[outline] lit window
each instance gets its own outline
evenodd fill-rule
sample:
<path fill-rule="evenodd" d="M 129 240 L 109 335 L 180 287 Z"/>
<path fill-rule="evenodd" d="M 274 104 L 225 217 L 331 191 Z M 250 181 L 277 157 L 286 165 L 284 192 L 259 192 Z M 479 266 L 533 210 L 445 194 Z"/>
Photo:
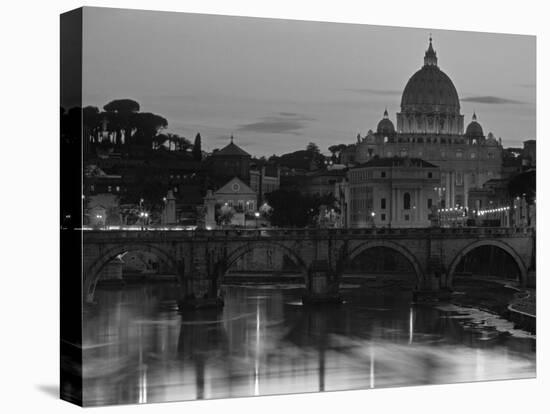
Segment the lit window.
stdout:
<path fill-rule="evenodd" d="M 108 192 L 112 192 L 112 186 L 109 185 L 107 190 Z"/>
<path fill-rule="evenodd" d="M 475 152 L 472 152 L 470 155 L 471 159 L 475 159 L 477 155 Z"/>

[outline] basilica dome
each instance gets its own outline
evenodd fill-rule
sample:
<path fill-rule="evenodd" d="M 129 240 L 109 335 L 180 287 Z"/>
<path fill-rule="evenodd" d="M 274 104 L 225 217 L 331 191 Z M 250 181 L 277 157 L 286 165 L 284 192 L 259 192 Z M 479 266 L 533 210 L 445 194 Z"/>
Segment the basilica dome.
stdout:
<path fill-rule="evenodd" d="M 432 42 L 430 37 L 430 43 L 424 59 L 424 66 L 413 75 L 409 80 L 402 94 L 401 107 L 402 112 L 441 113 L 460 115 L 460 107 L 458 94 L 454 85 L 450 78 L 437 66 L 437 56 L 432 46 Z"/>

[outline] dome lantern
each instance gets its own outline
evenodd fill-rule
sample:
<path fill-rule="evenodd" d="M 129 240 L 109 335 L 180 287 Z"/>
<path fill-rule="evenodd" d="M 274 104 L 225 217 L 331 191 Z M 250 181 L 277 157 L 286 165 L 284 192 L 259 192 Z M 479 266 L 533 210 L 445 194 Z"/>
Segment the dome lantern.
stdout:
<path fill-rule="evenodd" d="M 424 64 L 426 66 L 430 65 L 437 66 L 437 56 L 435 50 L 433 49 L 432 42 L 432 37 L 430 33 L 429 42 L 429 46 L 426 52 L 425 51 Z"/>

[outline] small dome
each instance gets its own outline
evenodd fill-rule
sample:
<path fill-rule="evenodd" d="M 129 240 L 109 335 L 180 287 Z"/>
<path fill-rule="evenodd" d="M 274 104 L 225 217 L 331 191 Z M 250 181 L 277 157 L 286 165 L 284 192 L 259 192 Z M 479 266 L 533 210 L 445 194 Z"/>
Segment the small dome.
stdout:
<path fill-rule="evenodd" d="M 498 143 L 494 136 L 490 131 L 487 137 L 486 143 L 487 145 L 496 146 L 498 145 Z"/>
<path fill-rule="evenodd" d="M 472 119 L 470 123 L 467 127 L 465 135 L 469 137 L 475 138 L 484 136 L 482 127 L 481 126 L 477 121 L 477 117 L 475 113 L 474 112 Z"/>
<path fill-rule="evenodd" d="M 389 120 L 387 109 L 386 109 L 384 113 L 383 119 L 378 123 L 377 129 L 377 133 L 382 134 L 388 135 L 393 134 L 395 133 L 395 129 L 394 125 L 390 119 Z"/>

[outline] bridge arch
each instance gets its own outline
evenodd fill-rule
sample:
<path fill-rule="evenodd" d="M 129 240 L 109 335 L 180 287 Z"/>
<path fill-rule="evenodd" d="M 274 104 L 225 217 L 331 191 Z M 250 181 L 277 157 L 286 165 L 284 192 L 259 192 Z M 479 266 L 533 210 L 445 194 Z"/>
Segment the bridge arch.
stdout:
<path fill-rule="evenodd" d="M 355 258 L 356 258 L 364 252 L 370 249 L 380 247 L 392 250 L 402 255 L 411 265 L 416 276 L 417 288 L 420 287 L 423 276 L 422 265 L 418 259 L 410 250 L 398 243 L 387 240 L 372 240 L 360 244 L 348 252 L 347 256 L 344 257 L 340 264 L 338 273 L 341 277 L 343 273 L 346 265 L 352 263 Z"/>
<path fill-rule="evenodd" d="M 179 277 L 177 270 L 178 266 L 177 262 L 174 257 L 163 249 L 158 247 L 153 244 L 145 243 L 129 243 L 115 246 L 99 253 L 98 257 L 88 266 L 84 273 L 84 284 L 83 288 L 84 298 L 87 302 L 92 302 L 96 286 L 101 272 L 105 266 L 119 255 L 126 252 L 135 251 L 140 251 L 153 253 Z"/>
<path fill-rule="evenodd" d="M 456 268 L 462 259 L 470 252 L 479 247 L 486 246 L 494 246 L 506 252 L 514 261 L 518 267 L 520 275 L 520 284 L 524 285 L 527 278 L 528 269 L 524 262 L 517 252 L 508 244 L 499 240 L 477 240 L 464 247 L 455 257 L 451 262 L 448 268 L 448 276 L 449 286 L 452 286 L 453 279 Z"/>
<path fill-rule="evenodd" d="M 304 282 L 308 281 L 307 280 L 308 267 L 306 263 L 294 250 L 282 243 L 273 241 L 254 241 L 256 242 L 247 243 L 238 247 L 231 251 L 221 263 L 221 274 L 219 274 L 220 279 L 225 274 L 238 259 L 255 249 L 273 249 L 278 250 L 289 257 L 292 262 L 299 268 L 304 277 Z M 221 279 L 217 282 L 221 283 Z"/>

